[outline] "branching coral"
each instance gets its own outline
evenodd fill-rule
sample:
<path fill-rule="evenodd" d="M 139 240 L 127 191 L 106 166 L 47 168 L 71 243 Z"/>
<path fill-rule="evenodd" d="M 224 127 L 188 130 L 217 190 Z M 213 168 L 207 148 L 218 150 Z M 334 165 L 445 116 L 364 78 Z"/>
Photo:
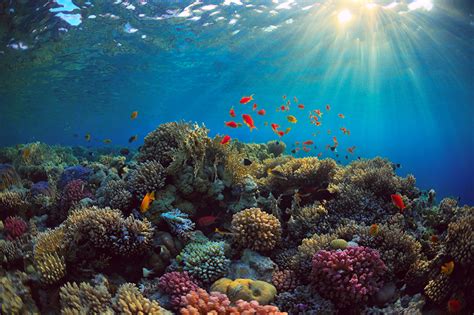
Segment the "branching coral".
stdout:
<path fill-rule="evenodd" d="M 115 299 L 115 303 L 114 307 L 119 314 L 134 315 L 162 315 L 162 309 L 156 301 L 151 301 L 143 296 L 135 285 L 131 283 L 125 283 L 119 287 Z"/>
<path fill-rule="evenodd" d="M 170 296 L 171 304 L 176 307 L 180 305 L 181 296 L 184 296 L 191 291 L 197 290 L 199 286 L 197 285 L 187 272 L 170 272 L 165 274 L 159 278 L 159 286 L 162 291 Z"/>
<path fill-rule="evenodd" d="M 56 253 L 48 253 L 43 255 L 38 256 L 35 258 L 38 271 L 41 277 L 41 279 L 44 283 L 51 284 L 56 283 L 64 277 L 66 273 L 66 266 L 64 257 L 59 255 Z"/>
<path fill-rule="evenodd" d="M 369 297 L 375 294 L 383 285 L 383 275 L 387 269 L 384 263 L 380 258 L 378 251 L 369 248 L 361 247 L 351 247 L 342 251 L 331 251 L 321 250 L 316 253 L 312 260 L 312 271 L 311 275 L 312 281 L 315 287 L 322 296 L 328 298 L 342 308 L 352 305 L 356 305 L 367 301 Z"/>
<path fill-rule="evenodd" d="M 0 191 L 7 189 L 8 189 L 12 186 L 17 185 L 21 183 L 21 180 L 15 169 L 12 165 L 6 164 L 0 164 Z"/>
<path fill-rule="evenodd" d="M 111 296 L 107 288 L 103 283 L 96 286 L 91 286 L 90 284 L 83 282 L 79 284 L 72 282 L 74 283 L 67 283 L 60 288 L 60 294 L 61 314 L 73 315 L 74 314 L 108 314 L 110 315 L 114 313 L 112 309 Z"/>
<path fill-rule="evenodd" d="M 30 289 L 26 284 L 28 280 L 27 274 L 18 271 L 14 273 L 7 272 L 4 276 L 0 277 L 0 314 L 30 314 L 35 315 L 40 314 L 31 295 Z"/>
<path fill-rule="evenodd" d="M 302 237 L 306 237 L 312 235 L 317 232 L 323 230 L 327 230 L 327 228 L 324 228 L 325 222 L 325 218 L 328 212 L 326 208 L 320 203 L 316 201 L 316 203 L 300 208 L 298 208 L 291 212 L 291 216 L 288 222 L 288 228 L 290 233 L 293 238 L 301 239 Z"/>
<path fill-rule="evenodd" d="M 79 179 L 74 179 L 76 180 L 72 180 L 65 185 L 62 194 L 60 203 L 63 210 L 67 212 L 70 208 L 78 204 L 82 199 L 87 198 L 93 198 L 92 194 L 87 188 L 85 182 Z"/>
<path fill-rule="evenodd" d="M 224 250 L 224 242 L 218 242 L 206 241 L 204 242 L 192 242 L 186 245 L 179 255 L 177 256 L 177 260 L 182 266 L 183 270 L 188 272 L 193 277 L 205 283 L 209 283 L 214 281 L 223 276 L 228 269 L 230 264 L 230 260 L 226 258 Z"/>
<path fill-rule="evenodd" d="M 28 227 L 27 223 L 20 217 L 16 216 L 12 217 L 7 217 L 4 222 L 4 230 L 6 231 L 8 240 L 12 240 L 21 236 L 27 231 Z"/>
<path fill-rule="evenodd" d="M 2 209 L 2 213 L 0 213 L 0 215 L 4 215 L 7 213 L 17 213 L 22 209 L 23 209 L 28 206 L 28 204 L 25 200 L 25 196 L 20 192 L 14 191 L 3 191 L 5 192 L 0 192 L 0 209 Z"/>
<path fill-rule="evenodd" d="M 158 162 L 154 161 L 148 161 L 138 165 L 137 169 L 136 169 L 129 174 L 128 181 L 128 185 L 131 192 L 140 200 L 149 192 L 157 191 L 164 187 L 165 181 L 164 167 Z"/>
<path fill-rule="evenodd" d="M 294 264 L 297 266 L 290 266 L 291 269 L 295 269 L 303 278 L 303 279 L 307 278 L 311 270 L 311 260 L 314 254 L 320 250 L 325 249 L 329 249 L 331 241 L 336 238 L 334 234 L 323 234 L 321 235 L 315 234 L 310 238 L 303 239 L 301 244 L 298 248 L 298 252 L 294 260 Z"/>
<path fill-rule="evenodd" d="M 101 187 L 97 190 L 96 195 L 100 206 L 105 207 L 110 207 L 113 209 L 119 209 L 124 211 L 129 209 L 131 205 L 133 198 L 132 193 L 127 189 L 127 185 L 125 181 L 121 180 L 108 180 L 103 182 Z"/>
<path fill-rule="evenodd" d="M 317 293 L 315 289 L 309 286 L 300 286 L 289 292 L 283 292 L 278 294 L 274 303 L 276 305 L 281 309 L 286 311 L 290 314 L 336 314 L 335 308 L 332 302 L 324 299 Z"/>
<path fill-rule="evenodd" d="M 262 211 L 258 208 L 250 208 L 233 215 L 232 224 L 232 229 L 234 233 L 234 238 L 237 244 L 243 247 L 255 250 L 260 250 L 264 251 L 273 249 L 281 237 L 281 226 L 279 220 L 272 215 Z"/>

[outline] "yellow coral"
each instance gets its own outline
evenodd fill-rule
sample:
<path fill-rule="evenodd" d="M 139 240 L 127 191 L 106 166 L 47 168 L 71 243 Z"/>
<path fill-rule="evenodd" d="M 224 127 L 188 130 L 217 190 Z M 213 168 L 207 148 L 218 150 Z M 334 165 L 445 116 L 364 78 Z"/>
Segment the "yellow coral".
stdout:
<path fill-rule="evenodd" d="M 114 313 L 111 307 L 111 296 L 106 287 L 105 284 L 101 284 L 94 287 L 87 283 L 83 282 L 79 284 L 72 282 L 74 283 L 67 283 L 60 288 L 61 314 L 66 315 L 87 314 L 91 314 L 95 315 L 102 314 L 110 315 Z"/>
<path fill-rule="evenodd" d="M 64 256 L 60 256 L 55 252 L 53 253 L 48 253 L 40 256 L 36 259 L 37 269 L 41 276 L 41 280 L 45 283 L 49 284 L 56 283 L 64 277 L 66 272 L 66 268 Z"/>
<path fill-rule="evenodd" d="M 232 229 L 234 233 L 234 239 L 241 246 L 255 250 L 270 250 L 274 248 L 281 236 L 281 225 L 279 220 L 274 216 L 263 211 L 258 208 L 250 208 L 233 215 L 232 224 Z"/>
<path fill-rule="evenodd" d="M 1 314 L 20 314 L 23 307 L 23 302 L 20 296 L 16 295 L 15 289 L 11 280 L 3 276 L 0 280 L 0 294 Z"/>
<path fill-rule="evenodd" d="M 135 285 L 131 283 L 126 283 L 119 287 L 116 299 L 116 307 L 117 311 L 121 314 L 134 315 L 160 315 L 163 313 L 161 308 L 158 303 L 159 302 L 149 300 L 143 296 Z"/>
<path fill-rule="evenodd" d="M 272 302 L 277 292 L 276 288 L 271 284 L 263 281 L 248 279 L 240 279 L 232 280 L 227 278 L 223 278 L 218 280 L 211 286 L 210 291 L 217 291 L 226 294 L 232 302 L 239 300 L 250 301 L 255 300 L 262 304 L 267 304 Z"/>
<path fill-rule="evenodd" d="M 65 227 L 61 226 L 49 231 L 44 232 L 40 233 L 37 237 L 34 252 L 35 257 L 39 257 L 46 254 L 60 251 L 64 245 L 64 228 Z"/>

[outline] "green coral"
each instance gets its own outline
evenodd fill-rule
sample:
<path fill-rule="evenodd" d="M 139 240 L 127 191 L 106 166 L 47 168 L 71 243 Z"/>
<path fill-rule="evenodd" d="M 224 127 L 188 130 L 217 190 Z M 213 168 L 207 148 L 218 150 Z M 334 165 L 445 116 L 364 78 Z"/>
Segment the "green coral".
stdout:
<path fill-rule="evenodd" d="M 330 242 L 330 247 L 333 249 L 342 249 L 342 250 L 347 248 L 348 246 L 348 242 L 346 240 L 342 239 L 335 239 Z"/>
<path fill-rule="evenodd" d="M 204 242 L 193 242 L 186 245 L 176 259 L 181 265 L 183 270 L 188 272 L 189 274 L 205 283 L 210 283 L 222 277 L 227 271 L 230 265 L 230 260 L 225 255 L 225 249 L 224 251 L 225 242 L 202 241 Z"/>

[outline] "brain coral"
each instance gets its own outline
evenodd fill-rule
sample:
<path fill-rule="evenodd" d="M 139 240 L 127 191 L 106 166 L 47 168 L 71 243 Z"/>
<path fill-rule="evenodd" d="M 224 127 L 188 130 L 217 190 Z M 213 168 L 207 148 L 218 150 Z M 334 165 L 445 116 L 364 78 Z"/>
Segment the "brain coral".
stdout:
<path fill-rule="evenodd" d="M 128 185 L 131 192 L 140 200 L 149 192 L 157 191 L 164 187 L 165 181 L 164 167 L 159 162 L 155 161 L 147 161 L 139 164 L 135 170 L 131 172 L 128 178 Z"/>
<path fill-rule="evenodd" d="M 234 233 L 234 238 L 237 244 L 243 247 L 258 250 L 264 251 L 273 249 L 281 237 L 281 225 L 278 219 L 272 215 L 262 211 L 258 208 L 250 208 L 233 215 L 232 222 L 232 229 Z"/>
<path fill-rule="evenodd" d="M 177 257 L 177 261 L 181 263 L 183 270 L 188 272 L 193 277 L 205 283 L 209 283 L 214 281 L 223 276 L 227 271 L 230 264 L 230 260 L 226 258 L 224 251 L 224 242 L 218 242 L 207 241 L 203 242 L 192 242 L 186 245 Z"/>
<path fill-rule="evenodd" d="M 235 302 L 239 300 L 250 301 L 254 300 L 264 304 L 270 303 L 274 298 L 277 292 L 276 288 L 272 284 L 262 281 L 250 279 L 239 279 L 233 280 L 226 278 L 221 278 L 212 284 L 210 291 L 217 291 L 226 294 L 231 301 Z"/>
<path fill-rule="evenodd" d="M 383 284 L 383 275 L 387 269 L 384 263 L 380 258 L 378 251 L 369 248 L 361 247 L 351 247 L 342 251 L 331 251 L 321 250 L 316 253 L 312 260 L 312 271 L 311 275 L 312 281 L 315 287 L 322 296 L 328 298 L 342 308 L 352 305 L 356 305 L 365 302 L 381 288 Z"/>

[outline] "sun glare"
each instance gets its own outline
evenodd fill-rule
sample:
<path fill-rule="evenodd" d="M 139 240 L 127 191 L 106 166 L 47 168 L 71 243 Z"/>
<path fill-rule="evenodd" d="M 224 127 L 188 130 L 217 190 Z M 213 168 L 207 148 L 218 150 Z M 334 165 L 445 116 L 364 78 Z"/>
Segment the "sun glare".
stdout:
<path fill-rule="evenodd" d="M 341 24 L 344 24 L 348 22 L 352 19 L 352 14 L 349 10 L 345 9 L 346 10 L 342 10 L 338 15 L 338 19 Z"/>

